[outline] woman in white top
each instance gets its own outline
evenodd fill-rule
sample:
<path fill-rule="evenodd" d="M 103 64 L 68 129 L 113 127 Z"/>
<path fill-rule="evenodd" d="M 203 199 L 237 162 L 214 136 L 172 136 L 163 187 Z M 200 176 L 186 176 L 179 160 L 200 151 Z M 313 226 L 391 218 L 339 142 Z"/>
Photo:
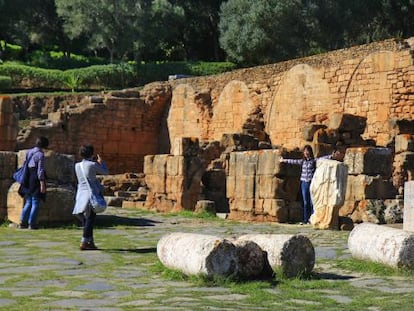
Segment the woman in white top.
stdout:
<path fill-rule="evenodd" d="M 96 177 L 97 174 L 101 174 L 106 175 L 108 172 L 106 165 L 98 153 L 96 157 L 96 161 L 93 160 L 94 150 L 93 145 L 83 145 L 80 149 L 79 153 L 83 160 L 75 164 L 75 170 L 78 182 L 75 205 L 73 210 L 73 214 L 79 216 L 83 219 L 83 234 L 80 246 L 80 250 L 96 250 L 97 248 L 94 243 L 93 230 L 96 214 L 93 210 L 90 201 L 90 188 L 94 189 L 97 191 L 103 191 L 102 187 Z"/>

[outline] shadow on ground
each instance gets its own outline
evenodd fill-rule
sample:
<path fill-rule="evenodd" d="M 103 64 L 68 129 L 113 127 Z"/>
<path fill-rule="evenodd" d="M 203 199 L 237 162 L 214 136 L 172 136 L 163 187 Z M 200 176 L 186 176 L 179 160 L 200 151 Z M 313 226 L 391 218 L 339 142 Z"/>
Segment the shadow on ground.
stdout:
<path fill-rule="evenodd" d="M 129 249 L 99 249 L 100 251 L 113 253 L 114 252 L 123 252 L 138 253 L 143 254 L 152 253 L 156 253 L 157 249 L 156 247 L 149 247 L 147 248 Z"/>
<path fill-rule="evenodd" d="M 109 227 L 121 225 L 128 226 L 138 226 L 142 227 L 149 226 L 155 226 L 155 224 L 162 223 L 161 221 L 157 221 L 145 218 L 134 218 L 124 217 L 113 215 L 98 215 L 97 219 L 96 220 L 96 226 L 101 227 Z"/>
<path fill-rule="evenodd" d="M 315 279 L 332 280 L 349 280 L 355 278 L 354 276 L 345 275 L 341 275 L 332 273 L 312 273 L 312 274 Z"/>

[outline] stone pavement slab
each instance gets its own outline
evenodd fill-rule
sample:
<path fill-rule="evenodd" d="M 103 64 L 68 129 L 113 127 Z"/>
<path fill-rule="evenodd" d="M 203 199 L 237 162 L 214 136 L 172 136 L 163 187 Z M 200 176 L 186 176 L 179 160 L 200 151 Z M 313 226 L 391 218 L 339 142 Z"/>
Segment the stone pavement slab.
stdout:
<path fill-rule="evenodd" d="M 268 223 L 254 223 L 238 222 L 220 219 L 214 220 L 152 214 L 144 211 L 109 208 L 107 214 L 98 216 L 95 238 L 99 251 L 79 251 L 81 229 L 74 226 L 47 228 L 36 230 L 18 230 L 4 226 L 0 228 L 0 310 L 11 310 L 167 310 L 378 310 L 395 310 L 393 306 L 398 305 L 398 311 L 411 310 L 414 302 L 414 281 L 412 277 L 398 276 L 388 277 L 340 270 L 335 264 L 339 260 L 351 258 L 346 244 L 349 232 L 316 230 L 308 226 Z M 254 287 L 255 282 L 241 284 L 239 289 L 230 286 L 201 284 L 185 279 L 171 279 L 164 276 L 156 255 L 156 246 L 160 237 L 171 232 L 185 232 L 216 235 L 228 238 L 251 233 L 264 233 L 303 234 L 310 239 L 316 249 L 316 261 L 313 280 L 294 280 L 286 283 L 280 279 L 268 284 L 262 289 Z M 382 302 L 377 305 L 369 301 L 364 304 L 368 297 L 383 296 Z"/>

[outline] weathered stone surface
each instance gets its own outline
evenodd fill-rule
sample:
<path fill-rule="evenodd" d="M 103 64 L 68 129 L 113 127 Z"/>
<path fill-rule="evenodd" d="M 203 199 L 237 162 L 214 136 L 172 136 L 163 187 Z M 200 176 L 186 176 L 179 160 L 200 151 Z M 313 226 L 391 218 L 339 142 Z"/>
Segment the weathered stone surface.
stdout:
<path fill-rule="evenodd" d="M 336 130 L 340 132 L 350 132 L 355 133 L 360 136 L 364 131 L 366 127 L 367 118 L 355 115 L 344 113 L 334 113 L 329 116 L 329 124 L 328 128 Z"/>
<path fill-rule="evenodd" d="M 304 126 L 302 130 L 302 134 L 304 139 L 307 141 L 311 142 L 313 140 L 315 132 L 320 129 L 324 129 L 328 127 L 326 125 L 318 124 L 309 124 L 305 126 Z"/>
<path fill-rule="evenodd" d="M 388 148 L 360 147 L 355 148 L 347 148 L 345 155 L 344 162 L 348 167 L 348 173 L 352 175 L 364 174 L 373 176 L 380 175 L 386 177 L 390 177 L 392 172 L 392 150 Z"/>
<path fill-rule="evenodd" d="M 402 135 L 397 135 L 395 138 L 395 153 L 399 153 L 409 151 L 414 151 L 414 144 L 413 135 L 409 134 L 400 134 Z"/>
<path fill-rule="evenodd" d="M 265 255 L 262 249 L 258 244 L 253 241 L 244 241 L 236 240 L 232 241 L 236 247 L 236 251 L 238 263 L 238 270 L 237 274 L 243 277 L 250 278 L 258 276 L 267 272 L 268 271 L 264 271 L 265 263 Z"/>
<path fill-rule="evenodd" d="M 11 179 L 13 174 L 16 169 L 17 165 L 17 160 L 16 153 L 14 152 L 4 151 L 0 151 L 0 180 L 3 179 Z"/>
<path fill-rule="evenodd" d="M 252 241 L 258 244 L 265 253 L 266 255 L 265 259 L 274 271 L 281 271 L 286 277 L 294 277 L 309 273 L 312 271 L 315 263 L 315 253 L 314 248 L 310 240 L 306 237 L 302 235 L 274 234 L 248 234 L 237 238 L 238 241 Z"/>
<path fill-rule="evenodd" d="M 403 119 L 391 118 L 388 123 L 389 123 L 389 127 L 394 134 L 394 135 L 405 134 L 410 134 L 414 135 L 414 122 L 413 120 Z"/>
<path fill-rule="evenodd" d="M 289 177 L 286 173 L 288 169 L 282 167 L 279 161 L 280 155 L 280 150 L 258 150 L 260 151 L 231 152 L 228 163 L 229 169 L 227 179 L 227 197 L 229 200 L 230 213 L 229 218 L 234 219 L 267 219 L 273 221 L 284 222 L 288 221 L 289 213 L 284 200 L 293 200 L 296 198 L 299 185 L 298 178 L 294 179 Z M 284 179 L 277 177 L 284 173 Z"/>
<path fill-rule="evenodd" d="M 198 138 L 192 137 L 177 137 L 173 142 L 171 154 L 175 156 L 197 156 L 200 150 Z"/>
<path fill-rule="evenodd" d="M 144 168 L 146 183 L 148 189 L 145 206 L 149 209 L 165 212 L 174 211 L 178 211 L 184 209 L 194 211 L 196 203 L 200 198 L 201 190 L 201 179 L 205 170 L 204 164 L 200 158 L 187 156 L 159 155 L 154 156 L 149 156 L 145 157 L 145 170 Z"/>
<path fill-rule="evenodd" d="M 403 229 L 409 231 L 414 232 L 414 181 L 409 181 L 405 183 L 404 202 L 404 208 L 403 225 Z"/>
<path fill-rule="evenodd" d="M 9 96 L 0 96 L 0 150 L 9 151 L 14 151 L 16 144 L 16 138 L 18 134 L 18 130 L 19 126 L 18 124 L 18 120 L 14 114 L 13 103 Z"/>
<path fill-rule="evenodd" d="M 254 136 L 250 135 L 235 133 L 233 134 L 223 134 L 220 143 L 226 150 L 227 152 L 236 151 L 257 150 L 259 141 Z"/>
<path fill-rule="evenodd" d="M 313 203 L 314 211 L 310 218 L 310 222 L 316 227 L 320 229 L 338 229 L 338 224 L 339 208 L 343 205 L 345 198 L 347 179 L 348 167 L 344 164 L 334 160 L 324 159 L 317 161 L 317 166 L 310 188 L 311 195 Z"/>
<path fill-rule="evenodd" d="M 75 190 L 73 186 L 69 185 L 59 185 L 51 183 L 47 183 L 47 196 L 46 201 L 41 203 L 38 216 L 38 221 L 40 225 L 46 225 L 52 223 L 74 222 L 72 212 L 74 205 Z M 23 200 L 17 192 L 20 185 L 17 183 L 13 183 L 8 192 L 7 201 L 7 216 L 10 221 L 15 223 L 19 223 L 23 204 Z"/>
<path fill-rule="evenodd" d="M 216 212 L 215 202 L 214 201 L 206 200 L 201 200 L 196 202 L 195 211 L 196 213 L 205 212 L 213 214 L 217 213 Z"/>
<path fill-rule="evenodd" d="M 391 181 L 387 180 L 380 176 L 372 176 L 360 174 L 355 176 L 351 175 L 348 176 L 346 192 L 345 200 L 352 202 L 358 201 L 366 199 L 387 199 L 394 198 L 397 193 Z"/>
<path fill-rule="evenodd" d="M 7 202 L 8 190 L 13 183 L 15 181 L 11 179 L 0 179 L 0 221 L 4 220 L 6 218 L 7 214 Z"/>
<path fill-rule="evenodd" d="M 47 175 L 47 179 L 56 182 L 60 184 L 75 183 L 76 179 L 74 167 L 75 163 L 75 157 L 72 155 L 59 154 L 51 150 L 45 150 L 45 170 Z M 17 157 L 18 167 L 22 166 L 25 160 L 26 156 L 28 150 L 22 150 L 17 153 Z"/>
<path fill-rule="evenodd" d="M 237 275 L 239 268 L 239 264 L 236 246 L 229 241 L 219 237 L 206 235 L 183 233 L 174 233 L 164 236 L 157 242 L 157 255 L 160 260 L 165 266 L 173 269 L 177 269 L 188 275 L 192 275 L 203 274 L 207 276 L 219 275 L 224 276 Z"/>
<path fill-rule="evenodd" d="M 363 223 L 355 226 L 348 239 L 348 247 L 353 257 L 360 259 L 372 261 L 385 264 L 394 267 L 403 268 L 414 268 L 414 235 L 411 233 L 406 231 L 368 223 Z"/>
<path fill-rule="evenodd" d="M 388 224 L 403 223 L 404 205 L 404 200 L 398 199 L 390 199 L 384 201 L 385 207 L 385 209 L 383 215 L 385 223 Z"/>

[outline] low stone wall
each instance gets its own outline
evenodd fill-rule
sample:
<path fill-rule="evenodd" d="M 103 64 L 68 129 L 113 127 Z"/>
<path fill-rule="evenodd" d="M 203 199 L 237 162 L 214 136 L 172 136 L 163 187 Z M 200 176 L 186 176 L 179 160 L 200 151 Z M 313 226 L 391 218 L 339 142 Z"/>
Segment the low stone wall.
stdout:
<path fill-rule="evenodd" d="M 41 203 L 38 219 L 41 226 L 53 223 L 74 222 L 75 220 L 72 214 L 75 196 L 75 185 L 74 156 L 55 153 L 52 149 L 45 151 L 45 168 L 47 176 L 47 188 L 46 201 Z M 20 185 L 12 180 L 11 177 L 16 168 L 22 166 L 28 150 L 22 150 L 17 153 L 11 152 L 0 152 L 0 161 L 4 166 L 0 173 L 0 180 L 3 187 L 0 196 L 2 220 L 6 218 L 10 221 L 17 224 L 20 222 L 20 217 L 24 201 L 22 197 L 17 193 Z"/>

